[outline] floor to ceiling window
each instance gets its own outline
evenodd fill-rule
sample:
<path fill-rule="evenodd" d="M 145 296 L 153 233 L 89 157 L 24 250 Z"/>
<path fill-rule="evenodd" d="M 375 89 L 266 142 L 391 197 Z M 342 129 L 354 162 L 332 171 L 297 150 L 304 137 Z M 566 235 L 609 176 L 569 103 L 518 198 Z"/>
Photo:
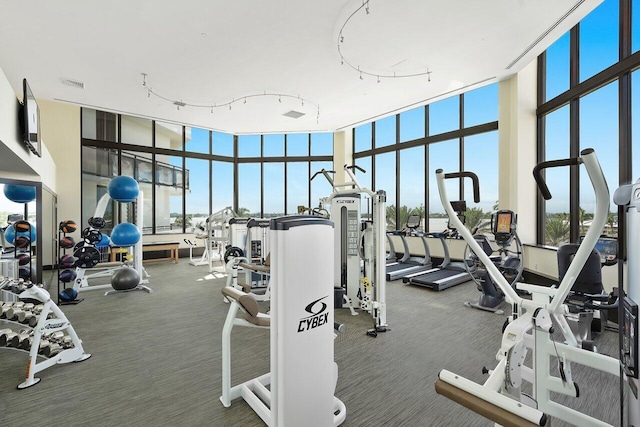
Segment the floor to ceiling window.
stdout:
<path fill-rule="evenodd" d="M 441 168 L 446 172 L 456 172 L 466 170 L 478 173 L 482 176 L 483 197 L 480 205 L 469 204 L 469 210 L 479 219 L 489 217 L 497 199 L 498 175 L 497 165 L 498 153 L 497 136 L 498 120 L 498 84 L 491 84 L 460 95 L 455 96 L 356 127 L 353 134 L 355 163 L 368 172 L 358 174 L 359 181 L 367 187 L 376 190 L 385 190 L 387 194 L 387 226 L 390 230 L 403 228 L 410 213 L 422 216 L 424 230 L 441 231 L 447 227 L 446 215 L 440 201 L 435 180 L 435 170 Z M 450 197 L 457 200 L 462 196 L 458 182 L 449 179 L 447 185 Z"/>
<path fill-rule="evenodd" d="M 640 55 L 637 51 L 640 38 L 640 20 L 634 0 L 605 0 L 571 30 L 561 37 L 539 57 L 538 78 L 540 98 L 538 102 L 538 143 L 539 161 L 559 159 L 577 156 L 584 148 L 594 148 L 600 162 L 611 193 L 620 185 L 632 182 L 640 170 L 638 150 L 633 150 L 634 128 L 638 128 L 638 81 L 635 70 L 640 67 Z M 568 242 L 576 242 L 590 227 L 595 205 L 594 194 L 584 168 L 575 169 L 563 168 L 546 172 L 553 198 L 538 205 L 537 243 L 555 246 Z M 618 222 L 616 206 L 612 204 L 604 233 L 615 238 L 621 226 Z"/>
<path fill-rule="evenodd" d="M 331 194 L 331 187 L 325 182 L 309 180 L 315 168 L 332 169 L 333 149 L 333 133 L 298 134 L 247 135 L 237 136 L 209 130 L 82 108 L 82 223 L 87 224 L 89 218 L 94 215 L 99 198 L 106 193 L 109 180 L 116 175 L 129 175 L 137 180 L 143 193 L 143 220 L 142 229 L 144 234 L 189 233 L 203 229 L 210 214 L 231 206 L 241 216 L 268 217 L 297 213 L 298 206 L 317 206 L 319 198 Z M 121 221 L 133 221 L 132 209 L 111 202 L 104 214 L 110 228 Z"/>

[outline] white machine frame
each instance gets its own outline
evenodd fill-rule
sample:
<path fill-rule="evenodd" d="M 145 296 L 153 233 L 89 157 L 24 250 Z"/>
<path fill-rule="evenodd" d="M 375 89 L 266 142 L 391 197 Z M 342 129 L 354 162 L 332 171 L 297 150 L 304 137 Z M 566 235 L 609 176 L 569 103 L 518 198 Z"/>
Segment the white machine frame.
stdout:
<path fill-rule="evenodd" d="M 195 239 L 204 240 L 204 250 L 199 260 L 193 257 L 193 249 L 198 246 L 195 242 L 185 239 L 185 242 L 190 245 L 189 264 L 196 266 L 208 265 L 210 273 L 213 271 L 213 263 L 222 260 L 225 248 L 225 243 L 230 241 L 228 221 L 232 218 L 238 217 L 230 205 L 220 210 L 211 214 L 206 221 L 206 234 L 202 235 L 195 234 Z"/>
<path fill-rule="evenodd" d="M 609 212 L 609 190 L 595 153 L 591 148 L 582 151 L 580 157 L 561 161 L 550 162 L 544 167 L 551 167 L 584 164 L 595 191 L 596 209 L 592 224 L 560 285 L 555 289 L 542 286 L 518 283 L 518 288 L 532 292 L 532 300 L 523 299 L 516 293 L 458 218 L 446 194 L 445 178 L 475 177 L 474 182 L 477 187 L 477 177 L 469 172 L 445 174 L 440 168 L 435 173 L 442 203 L 451 221 L 471 248 L 486 266 L 492 278 L 504 293 L 508 302 L 514 308 L 510 321 L 504 331 L 501 347 L 496 356 L 498 364 L 490 373 L 489 378 L 481 385 L 446 370 L 441 371 L 435 388 L 438 392 L 462 404 L 478 397 L 483 404 L 473 406 L 465 405 L 498 423 L 509 425 L 495 415 L 503 411 L 520 419 L 514 425 L 523 425 L 527 422 L 537 425 L 545 425 L 548 415 L 579 426 L 605 426 L 609 424 L 560 404 L 551 400 L 551 392 L 578 397 L 577 385 L 572 380 L 571 363 L 575 363 L 619 377 L 619 360 L 580 348 L 564 316 L 564 302 L 603 229 Z M 560 328 L 566 343 L 554 342 L 550 338 L 553 327 L 552 318 Z M 559 358 L 563 379 L 551 374 L 551 356 Z M 531 399 L 519 392 L 523 380 L 533 385 Z M 523 365 L 528 350 L 533 352 L 534 365 L 530 367 Z M 544 183 L 539 181 L 542 193 L 548 199 L 550 195 Z"/>
<path fill-rule="evenodd" d="M 357 224 L 354 229 L 354 221 L 349 219 L 347 210 L 347 246 L 354 244 L 359 249 L 361 239 L 364 239 L 364 252 L 357 255 L 348 254 L 346 261 L 346 300 L 347 306 L 358 307 L 370 313 L 374 319 L 374 328 L 371 332 L 372 336 L 387 330 L 386 281 L 386 193 L 383 189 L 375 192 L 361 186 L 352 170 L 358 166 L 351 167 L 345 164 L 343 168 L 349 179 L 340 185 L 335 183 L 327 170 L 320 171 L 333 187 L 333 193 L 323 199 L 323 203 L 330 203 L 332 220 L 337 223 L 336 214 L 341 218 L 342 204 L 338 201 L 347 201 L 349 205 L 357 205 Z M 373 218 L 371 222 L 367 221 L 365 230 L 360 231 L 360 195 L 367 195 L 372 201 Z M 334 288 L 342 287 L 342 261 L 340 252 L 336 251 L 334 255 Z M 341 224 L 335 228 L 334 245 L 338 248 L 342 247 L 342 242 L 345 224 Z M 364 261 L 367 277 L 361 277 L 360 266 L 361 257 Z"/>
<path fill-rule="evenodd" d="M 77 291 L 107 289 L 111 288 L 112 290 L 105 292 L 105 296 L 119 292 L 127 292 L 114 290 L 111 284 L 97 285 L 90 285 L 86 279 L 111 276 L 119 269 L 130 267 L 124 263 L 122 266 L 116 267 L 111 266 L 105 267 L 103 271 L 88 275 L 83 273 L 77 275 L 74 287 Z M 143 266 L 142 235 L 141 231 L 140 239 L 133 247 L 133 262 L 131 267 L 135 269 L 140 279 L 139 284 L 134 288 L 126 291 L 142 290 L 149 293 L 153 292 L 151 288 L 146 285 L 149 281 L 150 276 L 147 271 Z M 135 222 L 137 227 L 141 230 L 141 224 L 143 224 L 143 202 L 144 198 L 143 193 L 140 189 L 135 202 L 136 206 L 136 217 Z M 94 217 L 103 217 L 109 203 L 112 199 L 107 192 L 100 199 L 95 210 Z M 95 269 L 100 269 L 99 264 Z"/>
<path fill-rule="evenodd" d="M 25 381 L 18 385 L 18 389 L 23 389 L 34 385 L 40 382 L 40 378 L 36 378 L 34 375 L 56 364 L 63 364 L 73 362 L 81 362 L 91 357 L 91 354 L 85 353 L 82 344 L 71 323 L 51 298 L 49 293 L 42 288 L 33 285 L 22 292 L 19 296 L 20 299 L 36 299 L 44 304 L 37 324 L 34 329 L 33 339 L 29 353 L 29 360 L 27 365 Z M 62 351 L 54 356 L 41 362 L 37 361 L 40 342 L 43 337 L 58 331 L 65 331 L 73 341 L 73 347 Z M 49 313 L 53 313 L 55 317 L 48 318 Z"/>
<path fill-rule="evenodd" d="M 231 406 L 233 400 L 242 397 L 268 426 L 319 425 L 341 425 L 346 416 L 346 406 L 333 395 L 337 378 L 337 366 L 334 361 L 333 340 L 333 303 L 331 282 L 333 261 L 333 225 L 328 219 L 306 216 L 294 216 L 274 219 L 271 224 L 270 239 L 273 288 L 270 315 L 257 314 L 269 318 L 270 326 L 258 326 L 238 316 L 243 309 L 237 300 L 231 299 L 222 334 L 222 393 L 220 400 L 225 407 Z M 271 372 L 231 387 L 231 333 L 234 325 L 270 329 L 271 355 L 270 360 Z"/>

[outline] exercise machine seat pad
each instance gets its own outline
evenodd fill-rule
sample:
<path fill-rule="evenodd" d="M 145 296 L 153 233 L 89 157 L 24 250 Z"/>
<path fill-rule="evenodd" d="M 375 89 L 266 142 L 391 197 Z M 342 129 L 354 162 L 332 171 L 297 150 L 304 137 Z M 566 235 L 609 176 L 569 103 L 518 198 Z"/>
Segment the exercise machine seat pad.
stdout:
<path fill-rule="evenodd" d="M 258 304 L 253 296 L 231 287 L 226 286 L 222 288 L 222 294 L 227 297 L 237 301 L 245 313 L 244 319 L 253 324 L 260 326 L 270 326 L 270 316 L 260 313 Z"/>

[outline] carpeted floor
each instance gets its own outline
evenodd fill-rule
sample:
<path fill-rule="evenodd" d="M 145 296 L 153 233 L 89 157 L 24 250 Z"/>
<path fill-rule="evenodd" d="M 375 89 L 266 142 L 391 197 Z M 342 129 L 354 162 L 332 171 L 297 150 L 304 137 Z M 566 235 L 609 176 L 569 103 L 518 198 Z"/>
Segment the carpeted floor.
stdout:
<path fill-rule="evenodd" d="M 167 263 L 150 265 L 152 294 L 133 292 L 104 297 L 104 291 L 81 292 L 83 303 L 62 307 L 92 357 L 85 362 L 54 366 L 37 375 L 43 380 L 37 385 L 21 392 L 15 388 L 23 379 L 28 354 L 0 348 L 0 426 L 262 426 L 262 422 L 242 400 L 235 401 L 230 408 L 224 408 L 219 400 L 221 385 L 221 331 L 228 308 L 220 294 L 225 280 L 208 275 L 205 267 L 192 267 L 183 259 L 178 265 Z M 493 367 L 501 336 L 500 331 L 505 317 L 463 307 L 464 301 L 477 299 L 478 293 L 473 284 L 465 284 L 437 293 L 424 288 L 407 286 L 397 281 L 388 284 L 388 320 L 391 331 L 372 338 L 365 335 L 372 322 L 366 312 L 354 317 L 346 310 L 337 310 L 335 319 L 345 323 L 347 330 L 335 340 L 335 357 L 340 370 L 336 394 L 347 406 L 346 426 L 492 426 L 491 422 L 435 393 L 433 385 L 439 370 L 445 368 L 477 382 L 483 382 L 482 366 Z M 232 338 L 233 383 L 244 381 L 269 371 L 269 335 L 267 330 L 235 328 Z M 615 425 L 617 421 L 618 382 L 616 378 L 601 378 L 590 371 L 575 369 L 574 374 L 579 382 L 582 396 L 569 404 Z M 615 353 L 617 335 L 607 332 L 598 343 L 602 353 Z M 567 425 L 554 421 L 553 426 Z"/>

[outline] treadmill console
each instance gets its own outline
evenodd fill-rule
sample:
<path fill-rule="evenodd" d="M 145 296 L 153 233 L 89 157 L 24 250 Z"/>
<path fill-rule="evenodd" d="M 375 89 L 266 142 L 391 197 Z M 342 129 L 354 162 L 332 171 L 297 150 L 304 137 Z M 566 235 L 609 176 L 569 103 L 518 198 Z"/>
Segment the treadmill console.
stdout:
<path fill-rule="evenodd" d="M 508 210 L 500 210 L 494 214 L 492 218 L 492 233 L 494 234 L 496 242 L 501 245 L 509 245 L 514 236 L 516 228 L 517 218 L 516 214 L 512 211 Z"/>

